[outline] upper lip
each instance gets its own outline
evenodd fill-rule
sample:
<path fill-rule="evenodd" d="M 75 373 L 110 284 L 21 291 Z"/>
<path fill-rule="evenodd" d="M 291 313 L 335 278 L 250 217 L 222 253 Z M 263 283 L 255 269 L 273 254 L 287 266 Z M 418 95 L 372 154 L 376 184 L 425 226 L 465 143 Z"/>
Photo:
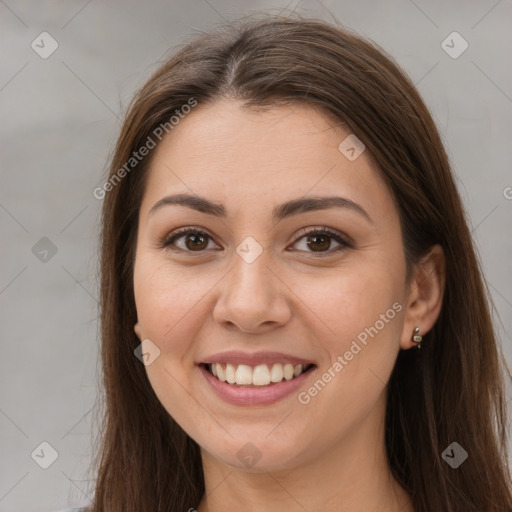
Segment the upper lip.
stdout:
<path fill-rule="evenodd" d="M 240 351 L 225 351 L 227 352 L 217 353 L 207 357 L 201 362 L 205 364 L 216 363 L 225 363 L 237 365 L 242 364 L 253 366 L 264 364 L 280 363 L 285 364 L 290 363 L 294 365 L 300 364 L 304 365 L 315 364 L 311 360 L 300 358 L 292 355 L 279 352 L 267 351 L 263 351 L 251 353 Z"/>

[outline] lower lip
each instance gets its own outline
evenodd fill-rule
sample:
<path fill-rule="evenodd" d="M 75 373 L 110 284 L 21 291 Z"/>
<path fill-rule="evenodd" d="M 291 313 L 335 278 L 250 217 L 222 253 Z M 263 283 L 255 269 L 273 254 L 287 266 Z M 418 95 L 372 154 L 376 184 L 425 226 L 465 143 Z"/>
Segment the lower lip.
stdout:
<path fill-rule="evenodd" d="M 199 365 L 198 367 L 204 378 L 213 389 L 216 394 L 223 400 L 229 403 L 240 406 L 265 405 L 274 403 L 296 391 L 313 372 L 317 368 L 314 368 L 289 381 L 285 380 L 268 386 L 240 386 L 223 382 L 212 375 L 203 365 Z"/>

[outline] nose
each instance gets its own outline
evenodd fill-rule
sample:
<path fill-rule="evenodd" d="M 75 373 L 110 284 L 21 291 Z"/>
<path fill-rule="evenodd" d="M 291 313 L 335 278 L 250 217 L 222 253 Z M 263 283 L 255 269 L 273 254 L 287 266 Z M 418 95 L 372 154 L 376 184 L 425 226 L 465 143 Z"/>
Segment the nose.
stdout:
<path fill-rule="evenodd" d="M 229 329 L 236 329 L 246 333 L 263 333 L 285 325 L 291 317 L 291 308 L 289 298 L 290 292 L 277 273 L 269 266 L 269 261 L 263 254 L 253 262 L 249 263 L 236 254 L 234 258 L 234 267 L 220 284 L 220 292 L 213 311 L 213 315 L 216 322 Z"/>

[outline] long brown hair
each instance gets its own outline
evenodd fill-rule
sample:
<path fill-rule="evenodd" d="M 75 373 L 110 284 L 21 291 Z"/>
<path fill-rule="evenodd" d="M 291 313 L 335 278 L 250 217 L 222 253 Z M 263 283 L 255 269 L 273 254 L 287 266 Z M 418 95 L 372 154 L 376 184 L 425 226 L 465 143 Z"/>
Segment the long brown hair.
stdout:
<path fill-rule="evenodd" d="M 424 338 L 421 350 L 400 351 L 390 380 L 386 416 L 386 448 L 393 475 L 410 494 L 416 512 L 511 512 L 512 506 L 511 478 L 506 464 L 507 436 L 503 360 L 490 317 L 490 294 L 485 285 L 461 201 L 440 136 L 428 110 L 411 81 L 382 49 L 350 32 L 322 20 L 267 15 L 241 20 L 197 36 L 162 64 L 134 98 L 127 112 L 111 163 L 108 188 L 104 187 L 101 251 L 101 332 L 105 418 L 100 431 L 100 444 L 94 466 L 97 476 L 92 512 L 161 511 L 184 511 L 198 504 L 205 490 L 199 447 L 171 418 L 153 392 L 143 365 L 133 354 L 140 342 L 132 329 L 137 320 L 133 287 L 133 269 L 139 210 L 151 153 L 127 171 L 126 163 L 160 125 L 166 122 L 192 98 L 199 105 L 224 97 L 240 100 L 250 108 L 300 101 L 322 109 L 342 122 L 364 143 L 385 178 L 399 213 L 409 271 L 433 244 L 441 244 L 446 256 L 446 285 L 442 311 L 435 326 Z M 456 470 L 444 461 L 441 453 L 454 441 L 467 451 L 468 457 Z"/>

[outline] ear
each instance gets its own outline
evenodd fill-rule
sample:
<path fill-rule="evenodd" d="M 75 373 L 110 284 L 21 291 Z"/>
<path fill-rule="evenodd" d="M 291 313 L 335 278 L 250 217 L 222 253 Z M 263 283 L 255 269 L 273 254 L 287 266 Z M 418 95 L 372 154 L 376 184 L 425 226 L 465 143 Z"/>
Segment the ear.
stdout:
<path fill-rule="evenodd" d="M 445 287 L 445 255 L 441 246 L 437 243 L 430 250 L 416 265 L 408 287 L 408 295 L 406 306 L 404 325 L 401 337 L 401 348 L 406 350 L 418 345 L 412 341 L 412 332 L 418 326 L 420 330 L 420 335 L 424 335 L 433 327 L 439 316 L 442 306 Z"/>
<path fill-rule="evenodd" d="M 136 334 L 140 341 L 142 341 L 141 329 L 138 321 L 134 326 L 134 330 Z"/>

